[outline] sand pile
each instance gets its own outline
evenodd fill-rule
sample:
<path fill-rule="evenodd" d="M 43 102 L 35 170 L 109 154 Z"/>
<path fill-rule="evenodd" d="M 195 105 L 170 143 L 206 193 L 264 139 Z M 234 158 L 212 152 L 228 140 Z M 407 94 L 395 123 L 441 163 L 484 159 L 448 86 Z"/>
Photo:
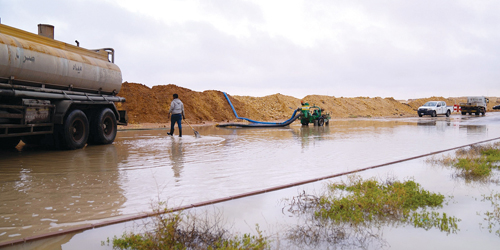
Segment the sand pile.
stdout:
<path fill-rule="evenodd" d="M 171 84 L 155 86 L 150 88 L 142 84 L 124 82 L 119 96 L 126 97 L 126 103 L 118 104 L 118 108 L 127 110 L 129 117 L 129 123 L 133 124 L 144 123 L 165 123 L 169 122 L 168 112 L 173 93 L 177 93 L 185 106 L 186 118 L 190 123 L 219 122 L 227 122 L 242 121 L 236 119 L 222 91 L 211 90 L 198 92 Z M 399 101 L 392 98 L 376 98 L 362 97 L 348 98 L 317 95 L 309 95 L 302 99 L 312 105 L 316 105 L 322 108 L 334 118 L 365 117 L 400 117 L 417 116 L 416 109 L 427 101 L 434 100 L 444 101 L 450 106 L 466 101 L 465 97 L 457 98 L 431 97 L 406 101 Z M 282 121 L 290 118 L 294 110 L 300 107 L 301 99 L 280 94 L 276 94 L 263 97 L 235 96 L 228 95 L 239 116 L 262 121 Z M 490 97 L 487 111 L 491 111 L 492 106 L 497 105 L 499 101 L 497 97 Z"/>
<path fill-rule="evenodd" d="M 150 88 L 142 84 L 124 82 L 118 96 L 126 97 L 126 102 L 117 107 L 127 110 L 129 117 L 129 123 L 133 124 L 142 123 L 165 123 L 170 121 L 168 112 L 170 104 L 173 99 L 172 94 L 177 93 L 184 104 L 185 108 L 186 118 L 189 122 L 196 123 L 210 122 L 233 121 L 235 117 L 222 92 L 212 90 L 201 92 L 194 91 L 171 84 L 156 86 Z M 230 97 L 235 108 L 240 116 L 247 114 L 245 105 L 239 101 Z"/>
<path fill-rule="evenodd" d="M 465 102 L 467 101 L 467 97 L 455 98 L 433 97 L 429 97 L 431 98 L 425 98 L 410 100 L 408 103 L 412 108 L 416 110 L 417 109 L 424 104 L 429 101 L 444 101 L 446 102 L 448 106 L 452 106 L 456 104 L 460 104 L 460 102 Z"/>

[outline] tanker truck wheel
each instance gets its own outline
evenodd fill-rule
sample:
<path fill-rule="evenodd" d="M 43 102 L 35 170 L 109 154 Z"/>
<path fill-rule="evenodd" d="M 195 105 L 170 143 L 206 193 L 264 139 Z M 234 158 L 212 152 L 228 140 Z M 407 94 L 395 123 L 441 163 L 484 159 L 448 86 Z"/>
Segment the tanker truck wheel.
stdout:
<path fill-rule="evenodd" d="M 89 141 L 94 144 L 112 144 L 116 136 L 117 130 L 117 123 L 115 115 L 113 111 L 109 108 L 105 108 L 98 113 L 91 121 L 91 130 L 90 137 L 91 137 Z"/>
<path fill-rule="evenodd" d="M 71 112 L 67 117 L 63 125 L 62 134 L 62 138 L 63 146 L 67 149 L 79 149 L 84 147 L 87 141 L 89 134 L 89 125 L 87 117 L 83 111 L 76 109 Z"/>

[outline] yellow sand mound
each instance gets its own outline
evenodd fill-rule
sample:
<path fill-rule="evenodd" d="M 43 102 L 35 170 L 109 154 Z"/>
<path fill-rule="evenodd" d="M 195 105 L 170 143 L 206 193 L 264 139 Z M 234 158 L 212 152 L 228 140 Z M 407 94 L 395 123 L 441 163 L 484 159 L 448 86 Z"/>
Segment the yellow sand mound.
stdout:
<path fill-rule="evenodd" d="M 125 82 L 122 86 L 119 96 L 125 97 L 127 102 L 118 104 L 119 108 L 127 110 L 130 124 L 145 123 L 169 123 L 168 111 L 173 94 L 177 93 L 185 105 L 186 119 L 192 123 L 237 121 L 229 105 L 221 91 L 211 90 L 198 92 L 171 84 L 155 86 L 150 88 L 142 84 Z M 348 98 L 317 95 L 309 95 L 302 99 L 312 105 L 316 105 L 322 108 L 334 118 L 365 117 L 401 117 L 416 116 L 418 107 L 430 100 L 437 100 L 444 101 L 450 106 L 466 101 L 465 97 L 455 98 L 433 97 L 403 101 L 399 101 L 392 98 L 376 98 L 362 97 Z M 239 116 L 262 121 L 281 121 L 290 118 L 294 110 L 300 107 L 301 99 L 280 94 L 261 97 L 237 96 L 228 95 Z M 492 111 L 492 107 L 500 101 L 495 97 L 491 97 L 488 106 L 488 111 Z"/>

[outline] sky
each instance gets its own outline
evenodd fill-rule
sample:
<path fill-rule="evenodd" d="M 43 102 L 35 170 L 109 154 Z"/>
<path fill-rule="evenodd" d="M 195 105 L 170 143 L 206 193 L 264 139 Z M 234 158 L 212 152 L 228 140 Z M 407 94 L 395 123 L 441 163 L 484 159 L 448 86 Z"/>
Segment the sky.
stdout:
<path fill-rule="evenodd" d="M 0 0 L 0 17 L 3 24 L 36 33 L 39 23 L 55 25 L 55 39 L 72 44 L 78 39 L 81 47 L 92 49 L 111 47 L 115 49 L 115 63 L 121 68 L 123 81 L 139 83 L 149 86 L 173 84 L 196 91 L 219 90 L 231 95 L 264 96 L 278 93 L 301 98 L 307 95 L 325 95 L 339 97 L 392 97 L 396 99 L 409 99 L 436 96 L 450 97 L 467 96 L 500 96 L 500 1 L 476 0 L 272 0 L 11 0 Z"/>

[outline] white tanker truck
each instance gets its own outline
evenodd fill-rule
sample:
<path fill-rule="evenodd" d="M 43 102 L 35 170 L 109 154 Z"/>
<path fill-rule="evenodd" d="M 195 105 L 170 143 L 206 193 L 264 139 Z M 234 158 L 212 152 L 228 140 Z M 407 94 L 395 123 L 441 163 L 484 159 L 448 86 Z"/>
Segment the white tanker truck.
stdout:
<path fill-rule="evenodd" d="M 127 117 L 126 112 L 117 110 L 114 102 L 125 102 L 125 98 L 117 96 L 122 84 L 122 76 L 119 67 L 114 64 L 114 50 L 109 48 L 89 50 L 73 45 L 54 40 L 54 27 L 50 25 L 38 24 L 38 35 L 5 25 L 0 24 L 0 148 L 13 148 L 22 140 L 28 144 L 37 144 L 48 145 L 63 149 L 76 149 L 84 147 L 87 143 L 92 144 L 109 144 L 114 141 L 117 130 L 117 124 L 127 125 Z"/>

